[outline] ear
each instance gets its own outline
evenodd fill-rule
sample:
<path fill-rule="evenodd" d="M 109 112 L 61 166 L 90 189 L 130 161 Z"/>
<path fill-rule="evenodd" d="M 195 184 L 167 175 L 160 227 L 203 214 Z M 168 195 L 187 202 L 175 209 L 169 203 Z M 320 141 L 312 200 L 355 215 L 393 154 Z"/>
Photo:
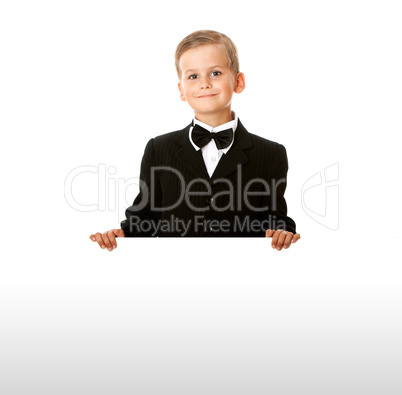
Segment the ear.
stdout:
<path fill-rule="evenodd" d="M 180 99 L 183 101 L 187 101 L 185 96 L 184 94 L 184 90 L 182 85 L 180 81 L 178 84 L 178 86 L 180 93 Z"/>
<path fill-rule="evenodd" d="M 245 88 L 245 78 L 244 74 L 240 72 L 239 74 L 238 72 L 236 79 L 236 83 L 234 91 L 236 93 L 241 93 Z"/>

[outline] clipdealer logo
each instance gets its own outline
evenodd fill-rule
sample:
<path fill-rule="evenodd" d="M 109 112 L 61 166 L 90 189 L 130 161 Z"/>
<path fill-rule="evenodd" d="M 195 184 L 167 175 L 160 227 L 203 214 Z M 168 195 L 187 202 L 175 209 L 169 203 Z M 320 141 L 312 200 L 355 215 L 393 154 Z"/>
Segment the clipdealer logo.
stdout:
<path fill-rule="evenodd" d="M 261 178 L 253 178 L 244 182 L 241 165 L 238 165 L 235 182 L 224 178 L 214 180 L 210 182 L 202 178 L 195 178 L 187 183 L 184 176 L 177 169 L 166 166 L 156 166 L 151 168 L 150 185 L 135 177 L 128 180 L 114 177 L 117 168 L 111 166 L 107 168 L 104 163 L 97 166 L 80 166 L 72 170 L 66 177 L 64 187 L 65 198 L 70 207 L 80 212 L 103 211 L 114 211 L 122 206 L 127 207 L 126 194 L 128 187 L 135 185 L 141 190 L 141 201 L 130 207 L 130 211 L 139 211 L 149 203 L 152 211 L 159 212 L 172 210 L 184 203 L 195 212 L 208 211 L 212 208 L 216 212 L 242 210 L 244 204 L 248 210 L 255 212 L 261 212 L 269 209 L 276 210 L 277 206 L 277 192 L 279 187 L 286 182 L 286 179 L 274 179 L 269 183 Z M 177 178 L 178 183 L 175 191 L 177 200 L 169 206 L 158 207 L 154 193 L 157 180 L 156 172 L 167 172 Z M 97 175 L 97 184 L 98 194 L 96 203 L 85 204 L 73 194 L 74 184 L 79 182 L 79 177 L 88 176 L 88 173 Z M 192 201 L 193 196 L 205 196 L 207 204 L 203 206 L 194 205 Z M 254 204 L 256 201 L 255 197 L 259 199 L 264 196 L 269 197 L 271 206 Z M 223 185 L 225 189 L 213 193 L 213 186 Z M 216 202 L 224 196 L 225 205 L 220 207 Z"/>
<path fill-rule="evenodd" d="M 134 197 L 140 188 L 145 191 L 142 204 L 150 197 L 152 204 L 153 196 L 148 196 L 149 192 L 148 186 L 137 177 L 133 177 L 128 179 L 116 177 L 117 169 L 113 166 L 107 167 L 106 164 L 92 165 L 82 165 L 71 170 L 64 180 L 64 194 L 67 204 L 72 208 L 81 212 L 106 211 L 116 211 L 119 216 L 119 208 L 125 209 L 131 205 Z M 303 209 L 308 216 L 321 225 L 331 230 L 335 231 L 339 229 L 339 163 L 335 163 L 312 175 L 302 186 L 301 193 L 301 204 Z M 264 183 L 262 179 L 254 179 L 245 185 L 240 185 L 236 192 L 242 196 L 246 205 L 250 204 L 248 198 L 254 194 L 248 189 L 252 184 L 257 182 Z M 193 194 L 185 184 L 183 176 L 175 169 L 165 168 L 161 170 L 170 170 L 179 177 L 181 185 L 181 200 L 186 197 L 189 207 L 193 207 L 187 196 Z M 265 194 L 272 196 L 273 205 L 276 205 L 276 189 L 284 180 L 275 180 L 270 186 L 265 182 Z M 90 175 L 92 181 L 96 181 L 97 196 L 90 195 L 95 188 L 84 187 L 86 181 Z M 82 194 L 83 191 L 91 197 L 91 204 L 83 203 Z M 262 208 L 248 205 L 249 209 L 257 211 Z M 191 185 L 198 181 L 207 185 L 205 180 L 192 180 Z M 134 188 L 129 192 L 131 201 L 127 200 L 127 192 L 130 188 Z M 233 203 L 220 209 L 232 209 Z M 156 211 L 162 211 L 170 208 L 157 208 Z M 239 180 L 241 180 L 241 168 L 239 168 Z M 201 209 L 194 207 L 195 211 L 204 211 Z M 230 183 L 224 179 L 218 181 Z M 219 207 L 213 208 L 219 211 Z M 141 209 L 141 205 L 136 208 Z"/>
<path fill-rule="evenodd" d="M 303 184 L 301 192 L 301 202 L 304 210 L 308 216 L 318 223 L 334 231 L 339 230 L 339 163 L 335 163 L 330 166 L 326 167 L 323 172 L 317 172 L 312 176 Z"/>
<path fill-rule="evenodd" d="M 126 195 L 127 189 L 132 186 L 137 187 L 142 183 L 137 176 L 129 179 L 120 178 L 116 178 L 117 169 L 113 166 L 107 167 L 104 163 L 97 166 L 91 165 L 85 165 L 79 166 L 70 171 L 65 179 L 64 186 L 64 193 L 65 199 L 69 206 L 74 209 L 82 212 L 105 211 L 118 211 L 119 207 L 127 206 Z M 97 196 L 92 196 L 94 203 L 89 204 L 85 204 L 81 196 L 77 198 L 77 194 L 74 193 L 74 184 L 80 182 L 80 178 L 90 175 L 92 177 L 96 176 Z"/>

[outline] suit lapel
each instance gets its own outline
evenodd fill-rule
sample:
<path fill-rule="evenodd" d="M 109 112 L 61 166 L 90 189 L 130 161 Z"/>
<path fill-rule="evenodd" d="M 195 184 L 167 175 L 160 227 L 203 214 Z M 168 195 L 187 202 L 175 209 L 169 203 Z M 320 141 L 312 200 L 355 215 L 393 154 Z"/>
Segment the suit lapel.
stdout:
<path fill-rule="evenodd" d="M 178 150 L 175 155 L 175 158 L 197 178 L 210 179 L 203 159 L 201 150 L 196 151 L 190 141 L 188 136 L 189 132 L 189 128 L 193 125 L 191 123 L 176 136 L 175 142 L 180 146 Z"/>
<path fill-rule="evenodd" d="M 237 171 L 239 166 L 243 166 L 249 162 L 249 157 L 242 151 L 252 147 L 253 145 L 249 134 L 239 120 L 238 121 L 237 129 L 236 129 L 234 142 L 232 146 L 227 153 L 223 155 L 218 164 L 211 178 L 213 180 L 226 177 L 236 171 Z"/>
<path fill-rule="evenodd" d="M 228 152 L 222 156 L 211 178 L 211 181 L 216 179 L 223 178 L 238 170 L 238 166 L 244 166 L 249 160 L 248 156 L 242 151 L 244 150 L 253 147 L 253 145 L 249 134 L 242 124 L 239 119 L 235 134 L 235 138 L 232 146 Z M 179 132 L 175 139 L 175 143 L 180 146 L 175 155 L 176 159 L 197 178 L 210 179 L 203 158 L 201 150 L 196 151 L 190 141 L 188 136 L 191 125 L 190 123 L 188 126 Z"/>

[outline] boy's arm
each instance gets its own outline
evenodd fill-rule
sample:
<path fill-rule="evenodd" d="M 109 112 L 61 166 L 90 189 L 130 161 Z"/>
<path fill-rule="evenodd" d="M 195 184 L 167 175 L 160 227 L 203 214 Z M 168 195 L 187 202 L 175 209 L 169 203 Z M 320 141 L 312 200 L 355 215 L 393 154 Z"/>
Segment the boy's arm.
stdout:
<path fill-rule="evenodd" d="M 271 225 L 272 229 L 267 229 L 265 236 L 268 237 L 272 237 L 272 247 L 280 250 L 283 248 L 287 248 L 301 238 L 300 234 L 296 233 L 296 225 L 292 218 L 287 216 L 287 204 L 284 196 L 287 184 L 288 161 L 285 147 L 279 143 L 276 152 L 274 176 L 270 199 L 271 206 L 270 204 Z"/>
<path fill-rule="evenodd" d="M 272 221 L 272 230 L 281 229 L 296 234 L 296 225 L 292 218 L 287 215 L 287 205 L 284 197 L 287 185 L 288 160 L 286 150 L 283 145 L 278 144 L 276 151 L 275 164 L 273 172 L 273 178 L 271 181 L 271 189 L 269 210 L 270 218 Z"/>
<path fill-rule="evenodd" d="M 161 193 L 160 185 L 155 172 L 152 175 L 152 166 L 154 166 L 154 139 L 150 139 L 145 149 L 141 164 L 140 179 L 140 189 L 139 193 L 135 199 L 132 206 L 128 207 L 125 213 L 126 219 L 121 222 L 121 227 L 126 237 L 144 237 L 157 236 L 158 223 L 160 219 L 160 214 L 153 211 L 151 203 L 156 207 L 160 207 Z"/>

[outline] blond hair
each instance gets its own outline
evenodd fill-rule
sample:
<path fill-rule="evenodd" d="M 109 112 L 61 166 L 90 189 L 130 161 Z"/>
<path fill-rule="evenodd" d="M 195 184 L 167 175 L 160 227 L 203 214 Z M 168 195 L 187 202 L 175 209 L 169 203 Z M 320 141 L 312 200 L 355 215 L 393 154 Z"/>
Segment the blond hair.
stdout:
<path fill-rule="evenodd" d="M 205 45 L 211 44 L 220 45 L 226 56 L 230 70 L 231 69 L 235 76 L 239 73 L 239 65 L 238 52 L 236 47 L 232 40 L 224 34 L 211 30 L 199 30 L 190 34 L 182 40 L 176 48 L 175 57 L 175 64 L 178 77 L 181 79 L 181 71 L 179 65 L 180 58 L 184 52 L 190 49 Z"/>

